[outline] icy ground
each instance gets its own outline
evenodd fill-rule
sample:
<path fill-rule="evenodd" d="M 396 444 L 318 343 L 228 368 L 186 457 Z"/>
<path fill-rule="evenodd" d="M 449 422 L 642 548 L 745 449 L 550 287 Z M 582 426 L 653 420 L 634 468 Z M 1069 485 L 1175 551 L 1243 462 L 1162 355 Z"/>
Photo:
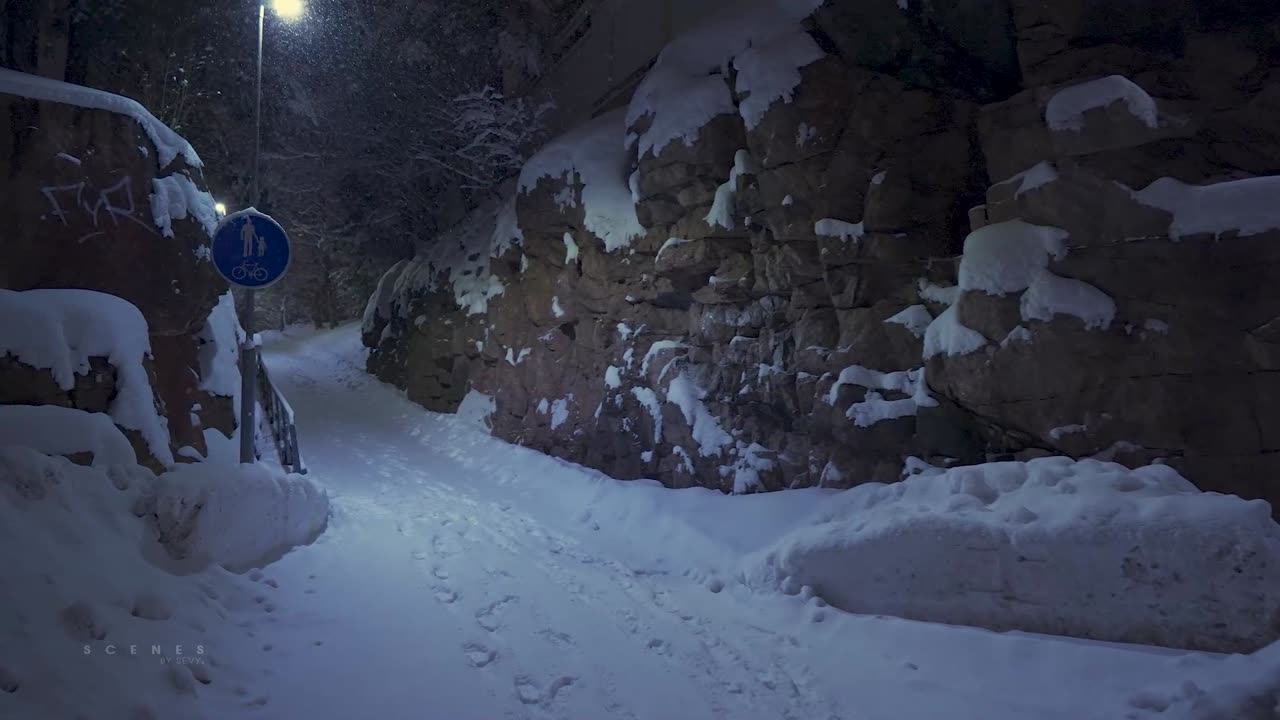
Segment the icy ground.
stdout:
<path fill-rule="evenodd" d="M 261 681 L 252 698 L 206 697 L 212 717 L 494 720 L 498 718 L 856 720 L 1174 717 L 1159 711 L 1190 676 L 1239 676 L 1239 659 L 843 614 L 812 598 L 750 589 L 738 580 L 741 559 L 802 522 L 826 498 L 821 490 L 733 498 L 702 490 L 668 491 L 646 483 L 624 483 L 490 438 L 456 418 L 429 413 L 365 374 L 357 327 L 276 337 L 267 344 L 267 362 L 299 414 L 301 444 L 314 479 L 330 490 L 334 511 L 328 530 L 314 545 L 291 552 L 259 577 L 271 611 L 254 614 L 244 627 L 254 636 L 231 650 Z"/>

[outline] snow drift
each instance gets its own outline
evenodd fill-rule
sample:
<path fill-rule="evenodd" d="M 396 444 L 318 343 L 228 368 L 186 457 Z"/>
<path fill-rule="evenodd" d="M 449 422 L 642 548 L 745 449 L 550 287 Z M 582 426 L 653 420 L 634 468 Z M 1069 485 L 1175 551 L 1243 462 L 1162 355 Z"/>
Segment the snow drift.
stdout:
<path fill-rule="evenodd" d="M 1025 463 L 1007 462 L 929 471 L 894 485 L 869 484 L 844 492 L 808 527 L 797 530 L 747 561 L 747 581 L 797 594 L 805 586 L 834 606 L 855 613 L 892 615 L 918 620 L 1215 651 L 1253 651 L 1280 636 L 1280 527 L 1271 520 L 1268 503 L 1199 491 L 1172 469 L 1161 464 L 1131 470 L 1114 463 L 1046 457 Z"/>
<path fill-rule="evenodd" d="M 298 475 L 286 475 L 261 466 L 233 466 L 209 463 L 182 466 L 157 478 L 147 500 L 147 511 L 154 516 L 161 541 L 174 564 L 164 563 L 175 572 L 191 572 L 215 564 L 237 572 L 270 563 L 295 546 L 309 544 L 323 531 L 327 523 L 329 507 L 327 494 L 310 480 Z"/>
<path fill-rule="evenodd" d="M 198 701 L 209 694 L 244 695 L 259 681 L 230 653 L 240 632 L 235 613 L 255 606 L 256 588 L 247 580 L 212 566 L 183 577 L 153 561 L 168 557 L 149 515 L 158 507 L 162 524 L 177 507 L 204 507 L 181 544 L 225 565 L 248 566 L 248 557 L 265 557 L 323 524 L 328 497 L 300 479 L 275 476 L 263 468 L 202 464 L 158 477 L 136 464 L 84 467 L 22 447 L 0 445 L 0 546 L 7 549 L 0 577 L 0 717 L 108 717 L 113 718 L 226 717 Z M 306 503 L 297 500 L 305 488 Z"/>
<path fill-rule="evenodd" d="M 0 407 L 0 445 L 28 446 L 46 454 L 69 457 L 89 455 L 86 459 L 94 466 L 133 465 L 138 461 L 133 448 L 108 415 L 51 405 L 37 406 L 14 405 Z"/>
<path fill-rule="evenodd" d="M 1214 660 L 1211 665 L 1203 666 L 1199 663 L 1191 671 L 1179 673 L 1164 684 L 1135 693 L 1129 699 L 1130 712 L 1124 716 L 1133 720 L 1272 720 L 1280 715 L 1280 641 L 1250 656 L 1233 656 Z"/>

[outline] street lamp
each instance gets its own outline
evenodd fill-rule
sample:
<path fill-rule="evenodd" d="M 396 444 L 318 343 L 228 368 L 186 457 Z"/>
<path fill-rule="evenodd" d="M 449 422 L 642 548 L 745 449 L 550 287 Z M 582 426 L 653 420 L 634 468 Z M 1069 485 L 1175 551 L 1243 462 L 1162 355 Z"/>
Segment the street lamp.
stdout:
<path fill-rule="evenodd" d="M 300 0 L 272 0 L 272 10 L 282 19 L 289 22 L 295 21 L 301 18 L 305 11 L 305 4 Z"/>
<path fill-rule="evenodd" d="M 241 366 L 242 380 L 240 438 L 240 463 L 255 463 L 256 406 L 257 348 L 253 330 L 255 309 L 255 291 L 250 289 L 245 292 L 245 339 L 241 347 Z M 250 207 L 256 208 L 260 200 L 260 155 L 261 143 L 263 50 L 267 1 L 261 0 L 260 5 L 257 62 L 255 118 L 255 142 L 252 171 L 252 186 Z M 304 0 L 271 0 L 270 4 L 274 13 L 287 23 L 299 20 L 305 12 Z"/>

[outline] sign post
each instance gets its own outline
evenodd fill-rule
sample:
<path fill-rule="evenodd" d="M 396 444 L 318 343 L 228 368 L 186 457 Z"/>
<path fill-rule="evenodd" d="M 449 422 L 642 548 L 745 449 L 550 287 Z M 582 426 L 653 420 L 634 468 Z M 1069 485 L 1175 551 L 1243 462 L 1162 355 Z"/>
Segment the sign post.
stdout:
<path fill-rule="evenodd" d="M 217 270 L 230 284 L 246 290 L 245 311 L 246 338 L 241 347 L 241 369 L 242 377 L 240 431 L 240 463 L 252 463 L 256 461 L 254 438 L 256 430 L 256 381 L 258 365 L 254 328 L 255 291 L 267 288 L 280 280 L 288 269 L 291 258 L 289 239 L 282 227 L 272 218 L 253 209 L 248 209 L 229 215 L 222 220 L 215 231 L 212 244 L 212 259 Z"/>

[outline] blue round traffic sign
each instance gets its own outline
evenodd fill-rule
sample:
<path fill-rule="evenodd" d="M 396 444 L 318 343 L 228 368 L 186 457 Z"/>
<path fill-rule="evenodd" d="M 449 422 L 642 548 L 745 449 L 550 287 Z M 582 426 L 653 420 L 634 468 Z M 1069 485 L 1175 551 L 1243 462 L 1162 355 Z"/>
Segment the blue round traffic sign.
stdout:
<path fill-rule="evenodd" d="M 290 263 L 291 255 L 289 240 L 284 230 L 274 219 L 253 209 L 247 209 L 225 217 L 216 228 L 212 243 L 212 259 L 219 273 L 230 283 L 244 288 L 260 289 L 270 286 L 283 277 Z"/>

